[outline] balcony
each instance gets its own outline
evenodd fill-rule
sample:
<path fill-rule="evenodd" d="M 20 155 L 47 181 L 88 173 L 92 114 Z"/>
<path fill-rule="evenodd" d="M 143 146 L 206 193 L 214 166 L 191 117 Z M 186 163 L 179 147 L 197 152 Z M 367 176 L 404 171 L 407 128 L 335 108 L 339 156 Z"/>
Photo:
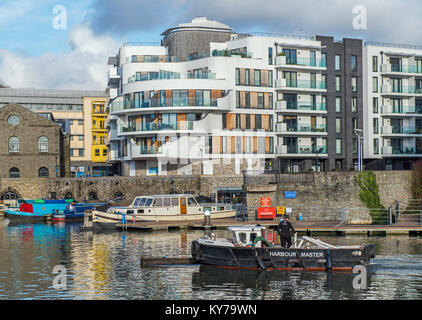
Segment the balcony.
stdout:
<path fill-rule="evenodd" d="M 381 86 L 381 92 L 382 94 L 403 95 L 417 95 L 422 94 L 422 87 L 418 86 L 393 86 L 390 84 L 386 84 Z"/>
<path fill-rule="evenodd" d="M 142 123 L 135 126 L 121 126 L 119 132 L 122 133 L 145 132 L 155 131 L 174 130 L 193 130 L 195 121 L 178 121 L 180 122 L 168 123 Z"/>
<path fill-rule="evenodd" d="M 277 56 L 275 60 L 276 64 L 276 67 L 295 68 L 314 68 L 325 69 L 326 67 L 326 61 L 322 59 L 305 58 L 299 57 L 298 57 L 294 59 L 289 59 L 285 56 Z"/>
<path fill-rule="evenodd" d="M 111 67 L 110 69 L 109 67 L 108 80 L 108 85 L 118 85 L 118 84 L 120 80 L 120 75 L 118 75 L 117 68 L 115 67 Z"/>
<path fill-rule="evenodd" d="M 422 115 L 422 106 L 399 106 L 383 105 L 381 109 L 383 115 L 384 114 L 389 114 L 408 115 L 413 115 L 418 114 Z"/>
<path fill-rule="evenodd" d="M 383 126 L 381 129 L 381 134 L 386 135 L 393 135 L 397 134 L 408 135 L 413 135 L 417 134 L 418 135 L 422 135 L 422 128 L 418 128 L 410 126 L 400 126 L 402 127 L 396 126 Z"/>
<path fill-rule="evenodd" d="M 191 79 L 207 79 L 216 80 L 216 73 L 184 73 L 184 74 L 173 72 L 162 70 L 159 72 L 150 72 L 146 74 L 138 74 L 134 75 L 128 79 L 128 83 L 143 81 L 162 80 L 170 80 Z"/>
<path fill-rule="evenodd" d="M 401 74 L 405 73 L 410 74 L 422 74 L 422 70 L 420 66 L 416 65 L 410 65 L 383 64 L 380 68 L 380 72 L 385 73 L 397 73 Z"/>
<path fill-rule="evenodd" d="M 382 154 L 385 156 L 421 156 L 422 154 L 422 150 L 414 147 L 400 147 L 384 146 L 386 147 L 382 147 Z"/>
<path fill-rule="evenodd" d="M 282 89 L 296 91 L 325 91 L 326 89 L 326 83 L 321 81 L 307 80 L 302 80 L 280 79 L 275 79 L 275 87 L 278 89 Z"/>
<path fill-rule="evenodd" d="M 313 126 L 309 124 L 295 124 L 281 123 L 277 123 L 276 126 L 276 132 L 279 133 L 290 134 L 292 133 L 299 134 L 299 133 L 315 135 L 322 134 L 326 134 L 327 132 L 326 126 L 325 124 L 315 125 Z"/>
<path fill-rule="evenodd" d="M 277 101 L 276 104 L 276 110 L 285 111 L 293 111 L 302 112 L 300 111 L 309 112 L 313 111 L 320 112 L 324 112 L 328 109 L 326 109 L 326 104 L 322 103 L 303 102 L 299 103 L 290 103 L 292 102 L 287 103 L 286 101 Z"/>

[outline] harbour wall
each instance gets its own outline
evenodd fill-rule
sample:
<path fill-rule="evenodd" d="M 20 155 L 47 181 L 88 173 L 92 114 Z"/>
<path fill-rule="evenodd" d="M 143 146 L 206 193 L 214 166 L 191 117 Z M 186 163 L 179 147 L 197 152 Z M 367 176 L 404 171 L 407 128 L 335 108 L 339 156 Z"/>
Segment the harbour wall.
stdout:
<path fill-rule="evenodd" d="M 221 189 L 228 188 L 244 188 L 247 196 L 247 205 L 251 215 L 259 205 L 262 197 L 271 197 L 272 206 L 282 206 L 292 208 L 292 216 L 302 213 L 305 217 L 319 219 L 328 219 L 335 215 L 339 215 L 344 208 L 354 209 L 350 219 L 364 221 L 370 217 L 365 204 L 361 202 L 359 195 L 360 189 L 356 180 L 357 172 L 350 171 L 346 172 L 329 172 L 279 175 L 278 179 L 272 174 L 261 174 L 245 177 L 238 175 L 214 176 L 199 175 L 187 176 L 133 177 L 68 178 L 28 179 L 0 179 L 0 196 L 7 192 L 14 192 L 24 198 L 49 198 L 53 192 L 59 198 L 70 196 L 79 201 L 95 198 L 102 200 L 112 199 L 119 195 L 123 197 L 124 203 L 130 203 L 136 196 L 152 194 L 187 193 L 192 193 L 196 195 L 209 196 Z M 410 186 L 412 171 L 376 171 L 377 181 L 382 204 L 386 207 L 391 206 L 394 201 L 398 200 L 404 203 L 412 198 Z M 296 199 L 286 199 L 285 191 L 296 191 Z"/>

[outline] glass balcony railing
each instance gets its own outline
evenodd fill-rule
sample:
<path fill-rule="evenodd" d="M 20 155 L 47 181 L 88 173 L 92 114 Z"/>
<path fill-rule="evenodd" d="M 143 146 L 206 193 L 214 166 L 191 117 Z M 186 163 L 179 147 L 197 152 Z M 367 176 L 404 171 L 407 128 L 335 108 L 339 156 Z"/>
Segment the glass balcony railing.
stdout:
<path fill-rule="evenodd" d="M 297 125 L 291 124 L 287 124 L 286 126 L 286 130 L 289 132 L 327 132 L 326 125 L 322 124 L 321 125 L 317 125 L 311 126 L 313 125 L 295 124 Z"/>
<path fill-rule="evenodd" d="M 120 129 L 120 133 L 137 132 L 149 131 L 170 130 L 193 130 L 194 121 L 180 121 L 176 123 L 143 123 L 138 125 L 132 126 L 121 126 Z"/>
<path fill-rule="evenodd" d="M 128 83 L 136 82 L 140 81 L 161 80 L 184 79 L 208 79 L 215 80 L 216 78 L 216 74 L 214 73 L 187 73 L 185 74 L 169 72 L 161 73 L 155 73 L 141 74 L 143 75 L 138 74 L 128 79 Z"/>
<path fill-rule="evenodd" d="M 307 80 L 287 79 L 286 80 L 286 87 L 296 88 L 311 89 L 326 89 L 326 83 L 321 81 Z"/>
<path fill-rule="evenodd" d="M 326 62 L 324 59 L 308 58 L 297 57 L 295 58 L 286 58 L 286 64 L 289 65 L 294 65 L 312 67 L 319 67 L 326 68 Z"/>
<path fill-rule="evenodd" d="M 422 134 L 422 128 L 409 126 L 385 126 L 381 128 L 381 133 L 386 134 Z"/>
<path fill-rule="evenodd" d="M 386 86 L 384 90 L 383 88 L 382 91 L 384 93 L 395 93 L 414 94 L 422 94 L 422 86 Z"/>
<path fill-rule="evenodd" d="M 318 111 L 326 111 L 327 109 L 327 107 L 325 103 L 315 103 L 317 104 L 309 103 L 300 103 L 302 104 L 295 103 L 291 103 L 287 102 L 286 105 L 286 109 L 291 110 L 302 110 L 307 111 L 305 110 L 313 111 L 317 110 Z"/>
<path fill-rule="evenodd" d="M 111 112 L 116 111 L 131 109 L 153 108 L 156 107 L 217 107 L 217 98 L 203 99 L 199 98 L 189 98 L 180 98 L 172 99 L 174 98 L 151 99 L 143 101 L 139 100 L 130 100 L 115 102 L 111 103 Z"/>
<path fill-rule="evenodd" d="M 384 64 L 386 65 L 381 65 L 381 72 L 390 72 L 407 73 L 411 73 L 422 74 L 422 66 L 416 65 L 408 65 L 388 64 Z"/>
<path fill-rule="evenodd" d="M 156 146 L 152 145 L 154 146 L 139 146 L 139 153 L 143 155 L 149 155 L 160 154 L 162 153 L 162 149 L 161 146 Z"/>
<path fill-rule="evenodd" d="M 385 108 L 384 113 L 410 113 L 410 114 L 414 113 L 418 114 L 422 114 L 422 106 L 390 106 L 387 108 Z"/>
<path fill-rule="evenodd" d="M 325 154 L 327 153 L 327 149 L 326 146 L 304 146 L 298 145 L 300 146 L 294 145 L 286 145 L 287 147 L 287 153 L 290 154 Z"/>

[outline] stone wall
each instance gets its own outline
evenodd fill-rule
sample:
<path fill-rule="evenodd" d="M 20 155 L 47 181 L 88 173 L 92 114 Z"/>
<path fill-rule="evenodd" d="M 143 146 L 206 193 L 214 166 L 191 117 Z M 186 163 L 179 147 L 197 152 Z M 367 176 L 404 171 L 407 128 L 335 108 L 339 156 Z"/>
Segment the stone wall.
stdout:
<path fill-rule="evenodd" d="M 199 175 L 185 176 L 129 177 L 77 178 L 23 179 L 6 179 L 0 180 L 0 196 L 10 190 L 25 198 L 46 198 L 54 191 L 59 199 L 69 195 L 78 200 L 89 199 L 94 193 L 99 200 L 113 199 L 117 193 L 121 193 L 125 202 L 131 202 L 136 196 L 152 194 L 185 193 L 192 193 L 196 195 L 210 196 L 221 188 L 239 188 L 243 186 L 247 195 L 247 204 L 254 216 L 255 208 L 259 207 L 261 197 L 270 197 L 274 206 L 285 206 L 293 209 L 292 216 L 296 217 L 300 212 L 307 218 L 316 220 L 338 218 L 342 212 L 342 208 L 352 208 L 348 218 L 360 222 L 368 222 L 369 214 L 365 204 L 360 201 L 359 196 L 360 189 L 356 181 L 357 172 L 328 172 L 305 174 L 312 176 L 311 180 L 291 182 L 280 181 L 275 185 L 274 175 L 255 175 L 256 182 L 250 177 L 246 180 L 247 184 L 243 185 L 244 181 L 243 177 L 238 175 L 214 176 Z M 376 172 L 381 202 L 387 208 L 396 200 L 405 201 L 411 198 L 410 185 L 411 171 L 382 171 Z M 284 191 L 296 191 L 297 199 L 285 199 Z"/>

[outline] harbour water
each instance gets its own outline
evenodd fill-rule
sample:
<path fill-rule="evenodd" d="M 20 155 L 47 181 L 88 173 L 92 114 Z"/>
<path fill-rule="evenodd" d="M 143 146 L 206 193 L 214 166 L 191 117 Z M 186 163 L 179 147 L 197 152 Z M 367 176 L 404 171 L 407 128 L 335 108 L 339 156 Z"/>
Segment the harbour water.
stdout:
<path fill-rule="evenodd" d="M 413 300 L 422 299 L 422 238 L 403 235 L 380 237 L 355 236 L 335 237 L 320 235 L 314 237 L 333 244 L 376 244 L 376 257 L 368 273 L 366 289 L 354 289 L 353 281 L 357 274 L 333 272 L 272 271 L 232 270 L 194 265 L 188 266 L 154 267 L 140 268 L 140 256 L 174 256 L 190 254 L 190 242 L 203 235 L 203 231 L 180 231 L 144 233 L 119 231 L 103 233 L 96 233 L 80 230 L 81 224 L 42 224 L 8 225 L 0 218 L 0 300 L 19 299 L 40 299 L 125 300 L 148 299 L 158 300 L 213 299 L 224 300 L 240 299 L 247 300 L 270 300 L 274 299 L 295 300 L 328 300 L 332 299 L 349 300 L 365 299 L 390 300 Z M 219 229 L 216 236 L 226 236 L 227 232 Z"/>

